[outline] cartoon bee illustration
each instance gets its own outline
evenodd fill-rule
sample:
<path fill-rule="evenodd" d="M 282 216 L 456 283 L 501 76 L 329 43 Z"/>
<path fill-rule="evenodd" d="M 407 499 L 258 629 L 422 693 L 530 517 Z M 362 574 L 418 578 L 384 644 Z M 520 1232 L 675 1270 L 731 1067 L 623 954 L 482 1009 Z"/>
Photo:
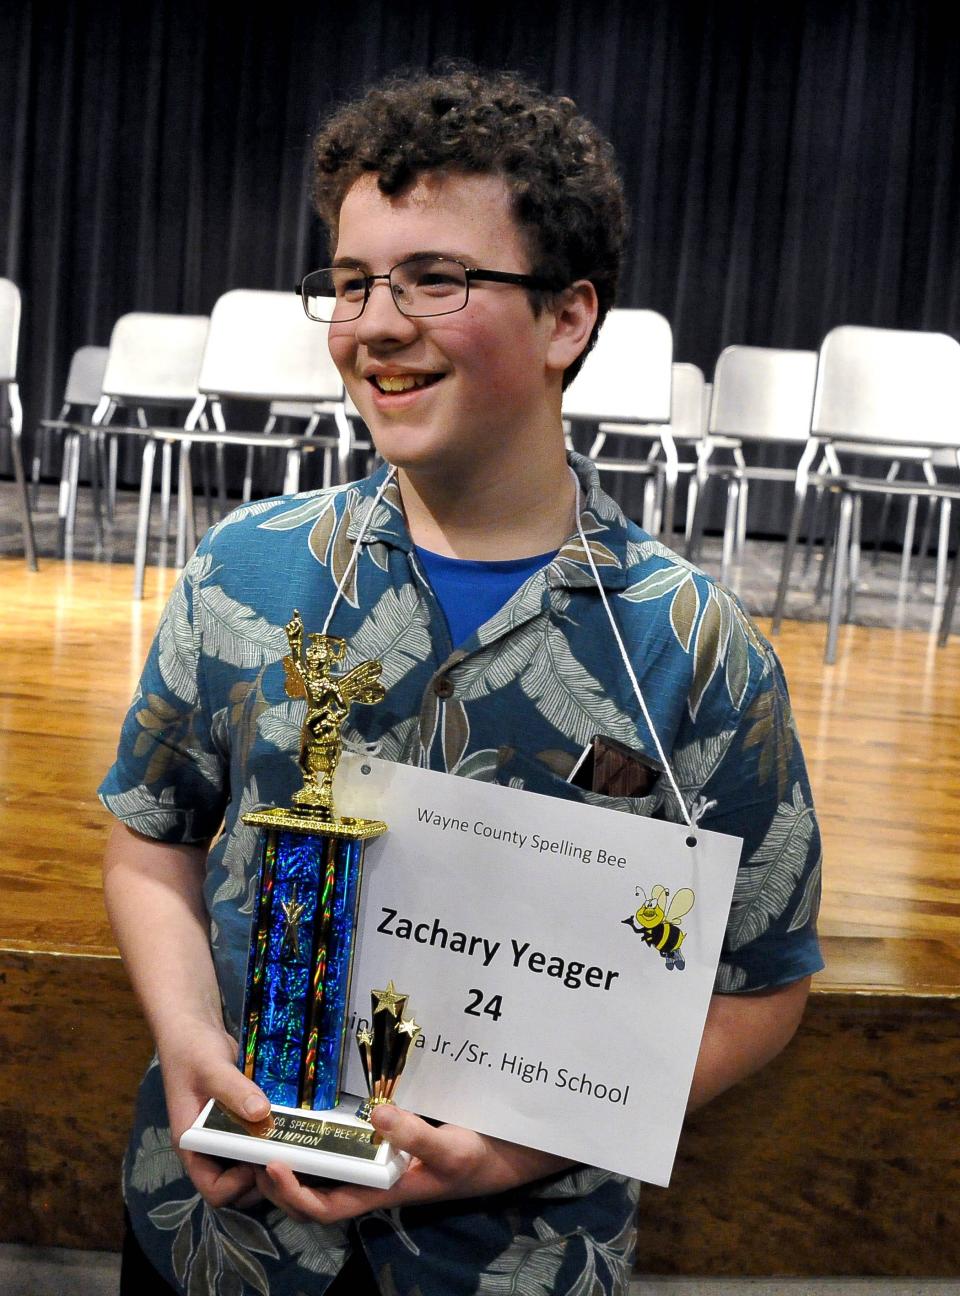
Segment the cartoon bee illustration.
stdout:
<path fill-rule="evenodd" d="M 661 885 L 655 885 L 652 889 L 648 900 L 642 888 L 637 888 L 636 894 L 644 900 L 643 906 L 622 922 L 640 935 L 645 943 L 656 949 L 665 961 L 667 969 L 682 971 L 685 967 L 685 960 L 680 949 L 685 936 L 677 921 L 692 910 L 696 894 L 689 888 L 680 888 L 668 903 L 669 890 Z"/>

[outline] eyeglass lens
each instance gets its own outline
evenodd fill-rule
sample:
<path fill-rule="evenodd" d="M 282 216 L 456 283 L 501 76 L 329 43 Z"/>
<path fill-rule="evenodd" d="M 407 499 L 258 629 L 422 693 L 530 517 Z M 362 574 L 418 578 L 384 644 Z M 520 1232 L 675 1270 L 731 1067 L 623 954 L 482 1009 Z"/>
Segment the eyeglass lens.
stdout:
<path fill-rule="evenodd" d="M 458 261 L 437 257 L 418 257 L 400 263 L 392 268 L 388 276 L 368 276 L 358 269 L 350 267 L 332 267 L 312 272 L 303 280 L 302 293 L 308 316 L 321 322 L 344 322 L 357 318 L 362 313 L 369 292 L 376 280 L 387 278 L 394 301 L 403 314 L 418 317 L 450 313 L 463 308 L 467 301 L 468 283 L 465 268 Z"/>

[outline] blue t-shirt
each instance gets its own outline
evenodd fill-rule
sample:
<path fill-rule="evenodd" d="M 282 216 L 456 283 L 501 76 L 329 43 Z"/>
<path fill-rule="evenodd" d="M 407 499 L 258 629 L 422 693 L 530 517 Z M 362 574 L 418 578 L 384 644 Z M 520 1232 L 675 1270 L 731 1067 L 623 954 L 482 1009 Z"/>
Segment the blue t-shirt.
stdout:
<path fill-rule="evenodd" d="M 413 546 L 446 619 L 454 648 L 464 643 L 516 593 L 529 577 L 552 560 L 556 551 L 535 556 L 509 560 L 486 561 L 453 558 L 437 554 L 418 546 Z"/>

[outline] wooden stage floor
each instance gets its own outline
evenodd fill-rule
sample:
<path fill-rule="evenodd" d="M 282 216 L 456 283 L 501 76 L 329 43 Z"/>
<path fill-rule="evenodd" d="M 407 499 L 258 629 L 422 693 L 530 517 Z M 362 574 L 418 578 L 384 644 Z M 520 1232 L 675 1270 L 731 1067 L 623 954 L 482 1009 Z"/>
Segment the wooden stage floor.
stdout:
<path fill-rule="evenodd" d="M 829 963 L 821 984 L 929 988 L 960 987 L 960 635 L 939 651 L 930 632 L 852 627 L 842 629 L 837 664 L 823 665 L 824 625 L 788 621 L 776 644 L 786 671 L 824 836 L 824 888 L 821 923 Z M 161 568 L 148 571 L 148 597 L 139 605 L 131 600 L 131 569 L 125 565 L 44 560 L 39 573 L 28 573 L 19 559 L 0 558 L 4 616 L 0 628 L 0 781 L 4 847 L 0 868 L 0 944 L 7 949 L 106 954 L 116 952 L 101 902 L 99 862 L 109 821 L 94 790 L 113 757 L 117 734 L 174 573 Z"/>
<path fill-rule="evenodd" d="M 960 1039 L 960 895 L 957 845 L 960 792 L 960 638 L 939 651 L 929 631 L 853 627 L 842 630 L 837 665 L 823 666 L 824 624 L 790 622 L 779 640 L 823 829 L 825 860 L 821 928 L 827 962 L 796 1038 L 774 1063 L 690 1117 L 684 1129 L 670 1190 L 643 1187 L 639 1251 L 648 1272 L 694 1275 L 883 1275 L 960 1277 L 960 1113 L 955 1080 Z M 101 902 L 100 857 L 109 825 L 94 790 L 113 757 L 116 736 L 174 573 L 150 569 L 146 601 L 132 604 L 130 566 L 45 560 L 34 575 L 16 558 L 0 558 L 0 819 L 0 1242 L 115 1249 L 119 1240 L 118 1168 L 134 1093 L 151 1047 L 115 951 Z"/>

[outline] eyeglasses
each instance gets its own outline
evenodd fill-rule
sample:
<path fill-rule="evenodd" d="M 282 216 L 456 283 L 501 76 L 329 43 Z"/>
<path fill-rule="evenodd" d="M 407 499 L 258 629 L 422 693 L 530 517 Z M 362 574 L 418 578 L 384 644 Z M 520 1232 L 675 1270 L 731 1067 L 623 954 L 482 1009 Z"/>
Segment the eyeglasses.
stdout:
<path fill-rule="evenodd" d="M 380 280 L 388 282 L 393 301 L 399 311 L 406 316 L 418 318 L 445 315 L 462 310 L 468 304 L 471 281 L 511 284 L 544 291 L 558 291 L 558 284 L 531 275 L 470 268 L 457 259 L 437 256 L 418 256 L 399 262 L 387 274 L 369 275 L 352 266 L 333 266 L 311 272 L 295 287 L 309 319 L 319 322 L 348 322 L 359 318 L 366 306 L 373 284 Z"/>

